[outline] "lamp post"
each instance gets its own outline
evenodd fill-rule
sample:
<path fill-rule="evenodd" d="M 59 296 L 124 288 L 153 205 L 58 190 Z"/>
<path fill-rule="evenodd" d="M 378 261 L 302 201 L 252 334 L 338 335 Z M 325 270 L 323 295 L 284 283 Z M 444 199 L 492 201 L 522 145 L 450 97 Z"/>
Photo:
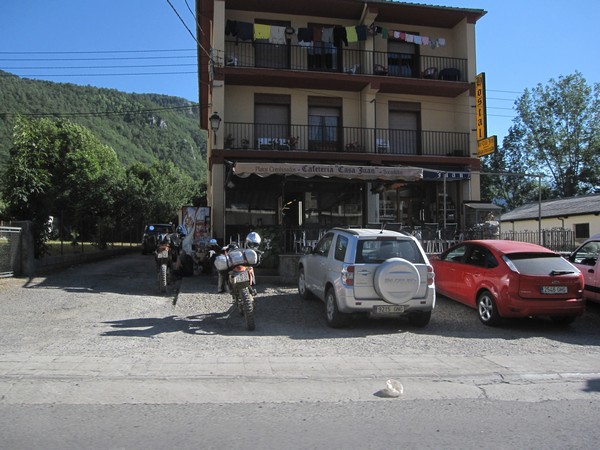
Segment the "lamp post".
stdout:
<path fill-rule="evenodd" d="M 220 127 L 221 119 L 217 112 L 213 112 L 209 119 L 212 132 L 213 132 L 214 144 L 215 146 L 217 142 L 216 139 L 216 133 Z"/>

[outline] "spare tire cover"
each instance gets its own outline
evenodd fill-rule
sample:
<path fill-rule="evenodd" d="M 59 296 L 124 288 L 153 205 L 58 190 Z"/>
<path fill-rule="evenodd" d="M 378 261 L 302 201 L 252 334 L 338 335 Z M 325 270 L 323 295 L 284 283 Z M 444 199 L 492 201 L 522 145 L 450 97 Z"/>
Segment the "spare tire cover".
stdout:
<path fill-rule="evenodd" d="M 417 268 L 411 262 L 401 258 L 390 258 L 381 264 L 376 270 L 374 276 L 374 287 L 379 296 L 388 303 L 399 304 L 406 302 L 415 296 L 421 282 L 420 275 Z"/>

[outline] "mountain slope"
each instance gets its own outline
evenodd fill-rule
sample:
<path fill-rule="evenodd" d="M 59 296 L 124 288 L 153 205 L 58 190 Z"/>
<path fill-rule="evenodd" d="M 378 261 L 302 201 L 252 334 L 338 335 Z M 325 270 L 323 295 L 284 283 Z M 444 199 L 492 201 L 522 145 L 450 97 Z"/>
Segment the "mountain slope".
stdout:
<path fill-rule="evenodd" d="M 203 181 L 206 175 L 206 135 L 199 127 L 198 108 L 186 99 L 156 94 L 131 94 L 111 89 L 35 80 L 23 79 L 0 70 L 0 169 L 5 166 L 11 144 L 11 136 L 15 118 L 19 114 L 32 118 L 44 116 L 64 118 L 88 128 L 105 144 L 113 148 L 122 164 L 128 166 L 135 162 L 150 163 L 160 160 L 170 160 L 183 171 L 196 180 Z"/>

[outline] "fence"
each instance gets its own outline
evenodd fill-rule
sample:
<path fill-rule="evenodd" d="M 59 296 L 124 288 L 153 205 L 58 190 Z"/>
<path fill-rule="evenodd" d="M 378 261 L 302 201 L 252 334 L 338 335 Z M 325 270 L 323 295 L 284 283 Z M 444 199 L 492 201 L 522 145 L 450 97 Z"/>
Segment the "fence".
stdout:
<path fill-rule="evenodd" d="M 22 253 L 21 238 L 21 228 L 15 227 L 0 226 L 0 277 L 10 277 L 14 275 L 15 269 L 18 271 L 21 266 L 21 257 Z"/>
<path fill-rule="evenodd" d="M 575 235 L 573 230 L 559 228 L 541 230 L 541 240 L 539 231 L 502 231 L 499 238 L 503 239 L 538 244 L 557 252 L 567 252 L 569 253 L 576 248 Z"/>

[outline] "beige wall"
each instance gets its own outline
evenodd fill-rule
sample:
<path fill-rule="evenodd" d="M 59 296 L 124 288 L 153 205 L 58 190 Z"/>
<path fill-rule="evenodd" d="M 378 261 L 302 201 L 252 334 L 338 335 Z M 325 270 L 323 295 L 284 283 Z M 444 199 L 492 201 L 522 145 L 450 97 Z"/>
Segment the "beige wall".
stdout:
<path fill-rule="evenodd" d="M 596 234 L 600 233 L 600 216 L 592 214 L 587 214 L 585 215 L 580 215 L 570 216 L 562 220 L 555 218 L 542 218 L 542 229 L 547 229 L 563 227 L 567 229 L 575 230 L 575 224 L 583 224 L 588 223 L 590 230 L 590 236 Z M 514 231 L 518 232 L 523 231 L 538 231 L 538 221 L 533 219 L 529 220 L 520 220 L 512 222 L 503 220 L 500 216 L 501 227 L 503 231 Z"/>

